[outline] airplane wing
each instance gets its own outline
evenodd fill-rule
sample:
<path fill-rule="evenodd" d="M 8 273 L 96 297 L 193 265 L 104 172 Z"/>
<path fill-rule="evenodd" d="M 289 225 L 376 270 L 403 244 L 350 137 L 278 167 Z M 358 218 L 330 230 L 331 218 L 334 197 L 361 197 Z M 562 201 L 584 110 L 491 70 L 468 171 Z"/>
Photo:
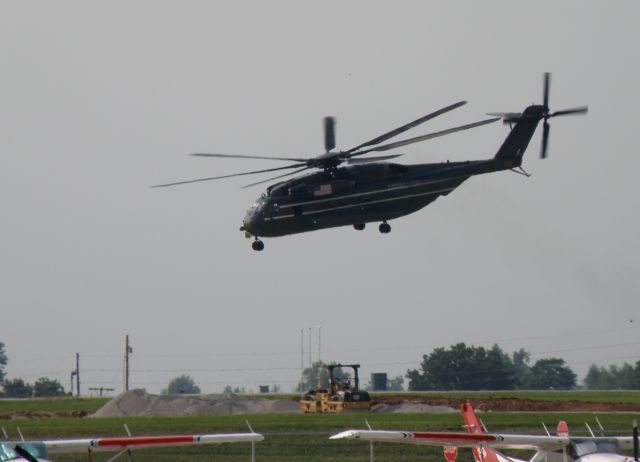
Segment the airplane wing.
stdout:
<path fill-rule="evenodd" d="M 622 449 L 631 450 L 635 447 L 634 446 L 633 437 L 615 437 L 615 438 Z"/>
<path fill-rule="evenodd" d="M 347 430 L 330 437 L 330 439 L 357 439 L 371 441 L 437 446 L 474 447 L 483 447 L 501 449 L 528 449 L 546 451 L 561 449 L 571 443 L 569 438 L 550 436 L 537 436 L 508 434 L 445 432 L 416 432 L 394 431 L 358 430 Z"/>
<path fill-rule="evenodd" d="M 64 439 L 40 441 L 49 453 L 63 453 L 84 452 L 88 450 L 99 451 L 120 451 L 126 449 L 188 445 L 248 442 L 258 442 L 264 440 L 263 435 L 258 433 L 236 433 L 234 434 L 214 434 L 192 435 L 146 436 L 118 437 L 78 439 Z"/>

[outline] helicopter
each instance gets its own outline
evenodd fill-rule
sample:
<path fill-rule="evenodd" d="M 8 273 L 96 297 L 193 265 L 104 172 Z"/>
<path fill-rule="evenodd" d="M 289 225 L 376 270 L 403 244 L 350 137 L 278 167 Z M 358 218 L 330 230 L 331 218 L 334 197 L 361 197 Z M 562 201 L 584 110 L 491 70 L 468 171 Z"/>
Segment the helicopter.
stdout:
<path fill-rule="evenodd" d="M 560 115 L 585 114 L 589 111 L 586 106 L 551 112 L 548 105 L 549 101 L 550 73 L 545 73 L 543 79 L 543 103 L 530 105 L 521 113 L 506 112 L 488 113 L 491 118 L 404 140 L 382 144 L 394 137 L 427 121 L 464 105 L 467 101 L 461 101 L 438 110 L 347 150 L 336 150 L 335 117 L 324 117 L 324 153 L 310 158 L 202 153 L 193 153 L 194 157 L 261 159 L 292 162 L 285 166 L 219 176 L 182 181 L 152 186 L 163 187 L 284 170 L 292 170 L 280 175 L 243 186 L 247 188 L 311 170 L 320 170 L 271 184 L 248 210 L 240 227 L 247 238 L 253 237 L 252 248 L 261 252 L 265 247 L 260 237 L 275 237 L 341 226 L 352 226 L 357 230 L 364 230 L 366 223 L 380 222 L 379 231 L 385 235 L 391 231 L 388 221 L 416 212 L 442 196 L 446 196 L 472 176 L 506 170 L 528 175 L 521 167 L 523 156 L 539 122 L 543 121 L 541 157 L 546 159 L 550 129 L 549 119 Z M 382 152 L 495 122 L 501 119 L 511 127 L 510 132 L 492 159 L 406 165 L 388 161 L 402 156 L 397 154 L 360 158 L 372 152 Z"/>

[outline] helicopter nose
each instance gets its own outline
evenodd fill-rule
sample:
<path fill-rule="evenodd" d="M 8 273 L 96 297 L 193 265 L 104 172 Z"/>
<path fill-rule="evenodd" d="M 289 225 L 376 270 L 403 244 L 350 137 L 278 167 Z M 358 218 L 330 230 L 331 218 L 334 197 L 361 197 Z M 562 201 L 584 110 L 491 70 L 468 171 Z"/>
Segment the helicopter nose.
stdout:
<path fill-rule="evenodd" d="M 246 219 L 243 219 L 242 223 L 239 229 L 239 230 L 244 232 L 248 235 L 251 234 L 251 226 L 250 221 L 248 218 L 244 218 Z"/>
<path fill-rule="evenodd" d="M 244 219 L 240 228 L 240 231 L 244 231 L 247 235 L 259 236 L 259 225 L 261 221 L 261 215 L 257 213 L 246 214 L 248 215 Z"/>

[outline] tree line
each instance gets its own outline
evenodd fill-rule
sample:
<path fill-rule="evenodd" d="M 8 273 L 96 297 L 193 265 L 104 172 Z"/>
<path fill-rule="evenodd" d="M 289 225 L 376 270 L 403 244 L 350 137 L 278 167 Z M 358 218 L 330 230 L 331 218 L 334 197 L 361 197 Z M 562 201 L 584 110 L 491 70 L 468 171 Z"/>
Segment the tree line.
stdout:
<path fill-rule="evenodd" d="M 8 363 L 8 358 L 6 354 L 4 343 L 0 342 L 0 385 L 2 385 L 2 390 L 0 393 L 0 397 L 22 398 L 31 397 L 46 397 L 61 396 L 66 394 L 62 385 L 56 380 L 45 377 L 38 378 L 35 383 L 31 384 L 26 382 L 20 378 L 16 378 L 8 380 L 6 378 L 5 368 Z"/>
<path fill-rule="evenodd" d="M 464 343 L 457 343 L 448 348 L 436 348 L 429 354 L 424 354 L 419 368 L 408 370 L 405 377 L 399 376 L 388 380 L 388 389 L 397 391 L 404 390 L 404 377 L 408 382 L 408 391 L 448 390 L 500 390 L 521 389 L 544 390 L 570 390 L 578 387 L 576 375 L 562 358 L 541 358 L 531 364 L 531 354 L 522 348 L 510 354 L 506 353 L 496 344 L 489 348 L 468 346 Z M 591 390 L 614 389 L 640 389 L 640 359 L 633 365 L 625 363 L 621 366 L 611 365 L 607 367 L 592 365 L 582 382 L 582 388 Z M 8 360 L 4 344 L 0 341 L 0 397 L 30 397 L 61 396 L 67 394 L 58 380 L 42 377 L 31 384 L 20 378 L 7 379 L 5 370 Z M 319 361 L 304 369 L 295 391 L 304 392 L 319 387 L 328 388 L 327 363 Z M 200 393 L 200 389 L 190 376 L 183 375 L 173 379 L 162 393 L 167 394 Z M 337 368 L 333 371 L 337 379 L 351 378 L 347 371 Z M 225 392 L 243 393 L 245 389 L 226 386 Z M 368 389 L 371 384 L 363 383 L 361 388 Z M 280 388 L 274 385 L 274 392 Z"/>
<path fill-rule="evenodd" d="M 567 390 L 575 388 L 577 384 L 577 376 L 561 358 L 550 358 L 540 359 L 530 366 L 530 353 L 521 349 L 509 355 L 496 345 L 489 349 L 458 343 L 448 348 L 436 348 L 430 355 L 424 355 L 420 368 L 407 371 L 409 390 L 472 390 L 549 389 Z"/>

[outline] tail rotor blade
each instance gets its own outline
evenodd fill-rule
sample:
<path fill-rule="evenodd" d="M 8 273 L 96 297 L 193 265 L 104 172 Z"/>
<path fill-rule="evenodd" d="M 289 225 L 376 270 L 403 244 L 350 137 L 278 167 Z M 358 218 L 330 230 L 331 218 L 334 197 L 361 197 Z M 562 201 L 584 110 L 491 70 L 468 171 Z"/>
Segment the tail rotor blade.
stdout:
<path fill-rule="evenodd" d="M 561 115 L 585 114 L 589 113 L 588 112 L 588 107 L 586 106 L 582 106 L 580 107 L 557 111 L 556 111 L 549 116 L 553 117 Z"/>
<path fill-rule="evenodd" d="M 550 128 L 550 126 L 546 119 L 543 125 L 543 134 L 541 152 L 541 158 L 544 159 L 547 157 L 547 151 Z"/>
<path fill-rule="evenodd" d="M 543 104 L 544 108 L 548 110 L 549 94 L 550 78 L 550 74 L 551 73 L 548 72 L 544 73 L 543 94 Z"/>
<path fill-rule="evenodd" d="M 335 148 L 335 117 L 324 117 L 324 143 L 326 152 L 328 152 Z"/>

